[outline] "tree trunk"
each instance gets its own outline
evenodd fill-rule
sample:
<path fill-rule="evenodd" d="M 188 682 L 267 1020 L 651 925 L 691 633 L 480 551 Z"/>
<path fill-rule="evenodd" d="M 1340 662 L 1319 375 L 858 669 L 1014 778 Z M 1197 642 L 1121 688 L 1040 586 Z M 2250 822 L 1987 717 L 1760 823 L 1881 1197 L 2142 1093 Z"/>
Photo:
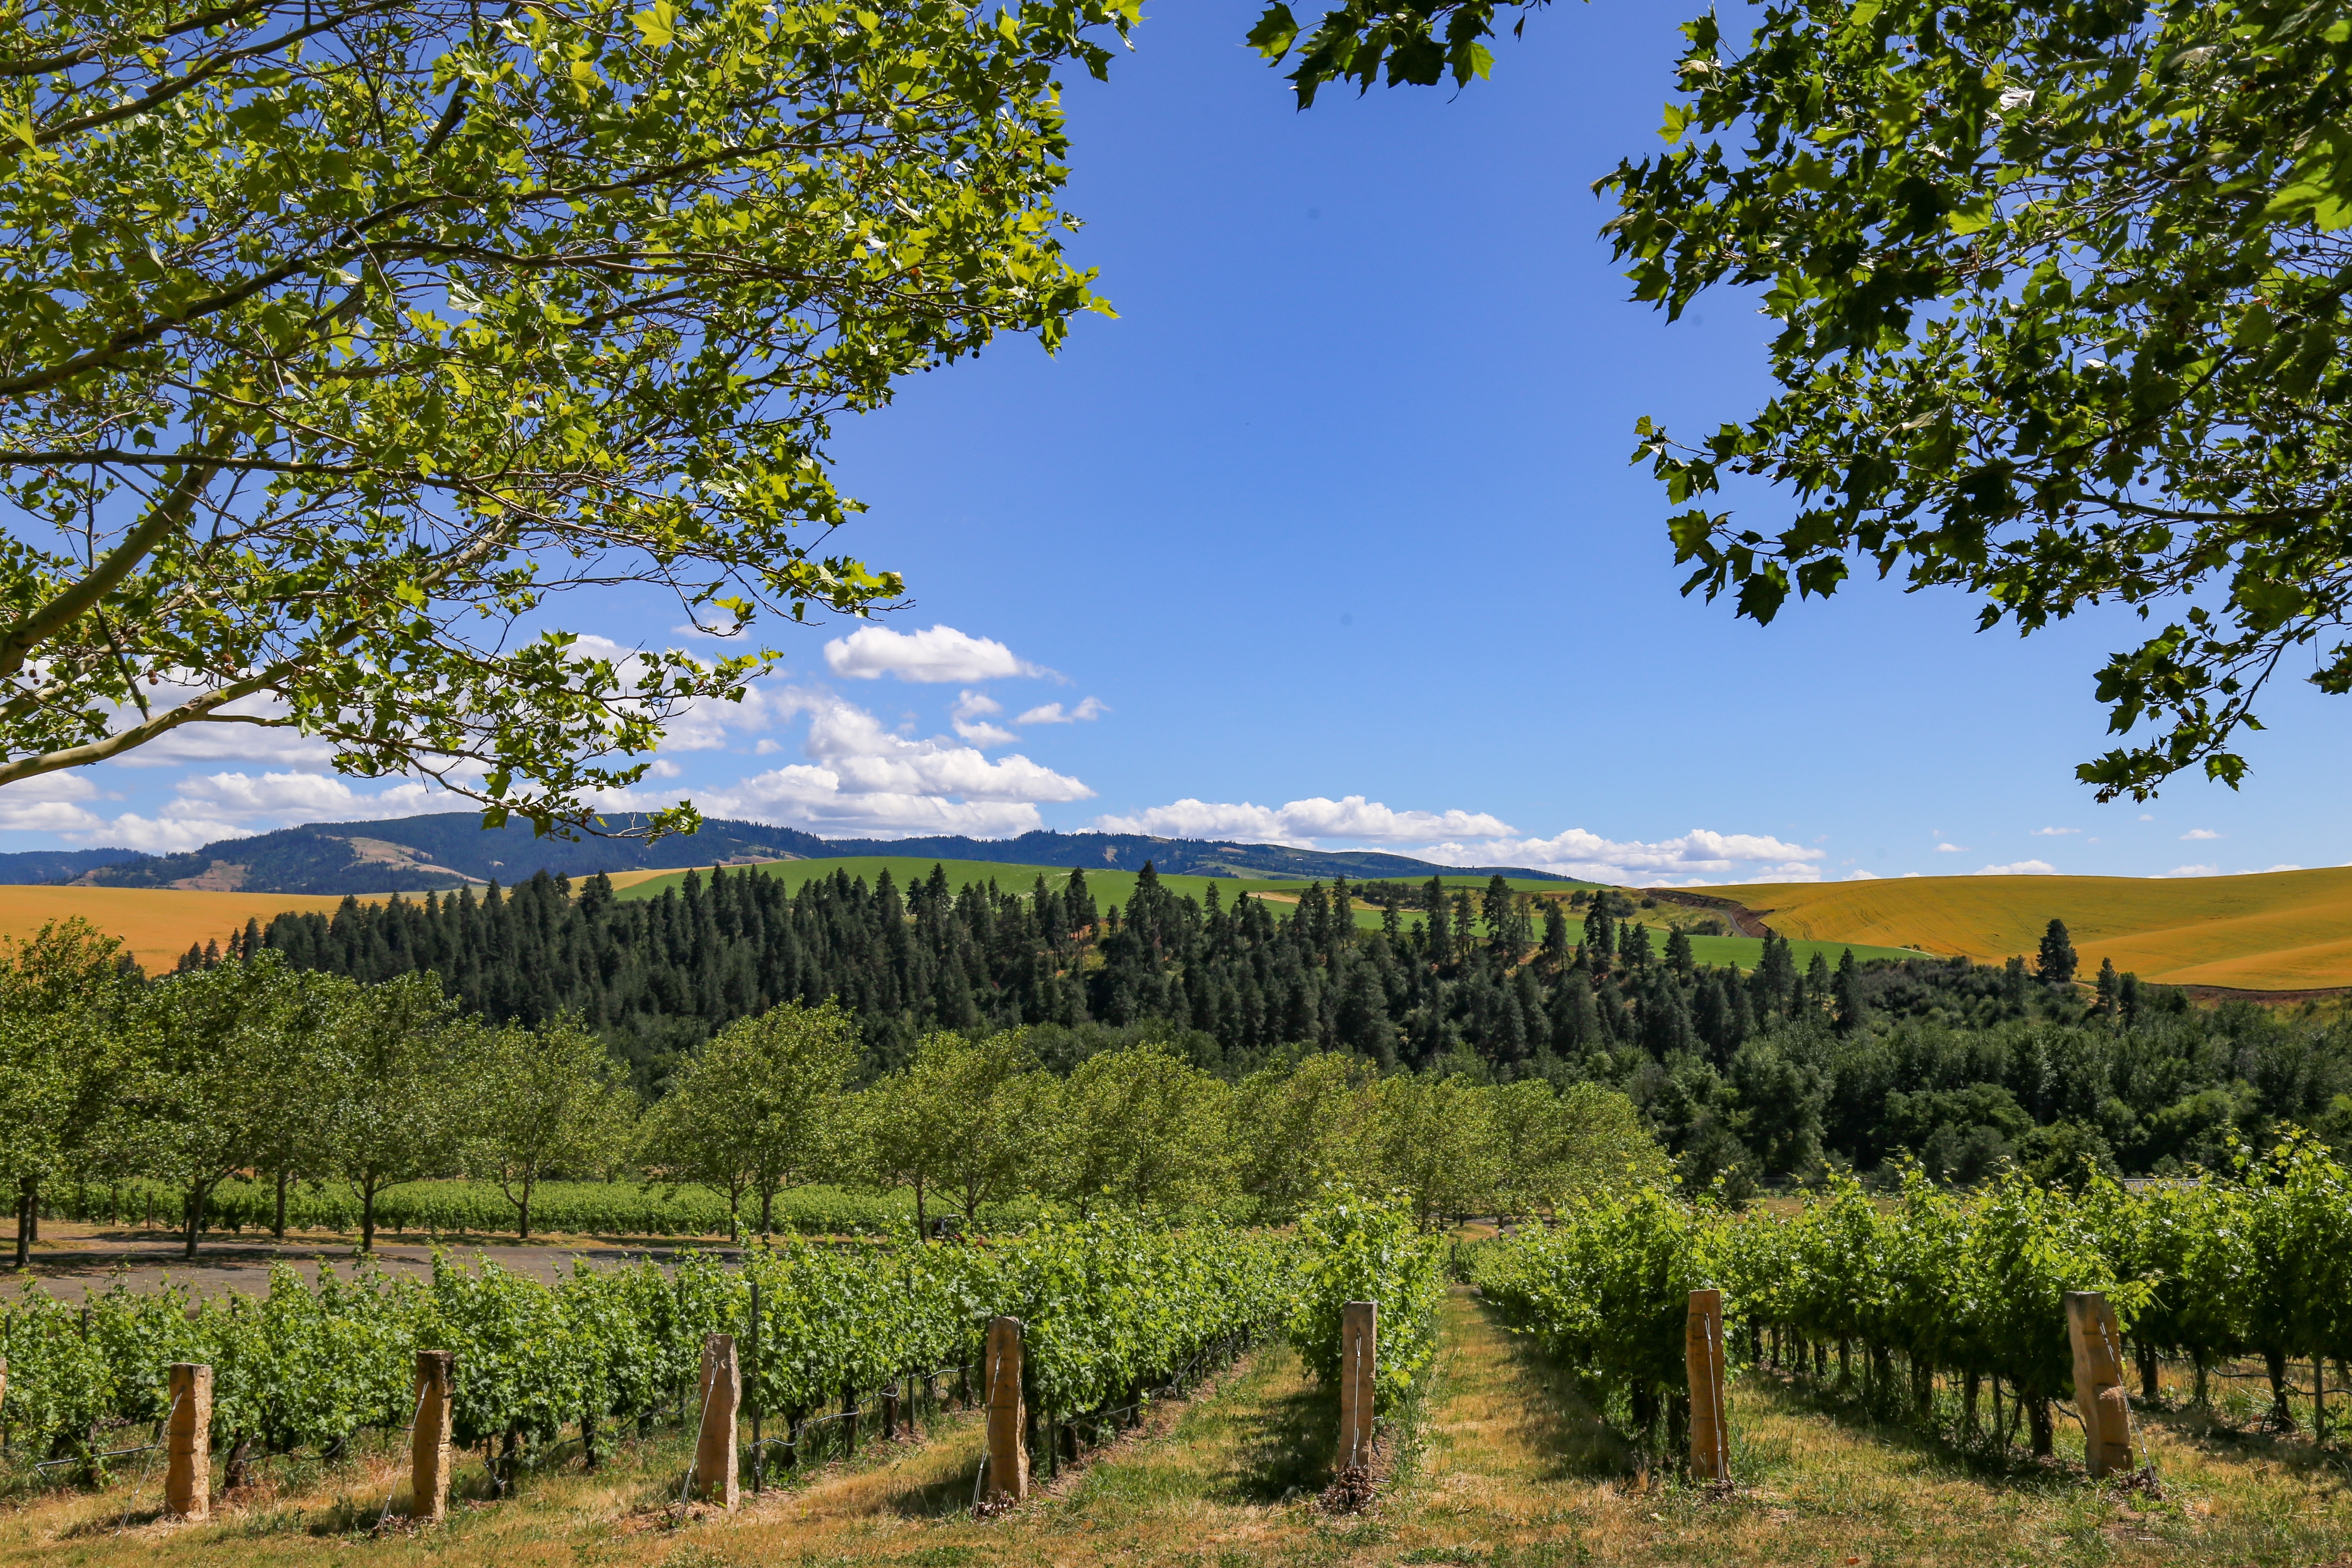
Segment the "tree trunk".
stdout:
<path fill-rule="evenodd" d="M 1972 1438 L 1979 1431 L 1979 1406 L 1980 1384 L 1980 1373 L 1972 1369 L 1965 1373 L 1963 1400 L 1965 1430 Z"/>
<path fill-rule="evenodd" d="M 775 1189 L 763 1184 L 761 1196 L 761 1233 L 763 1238 L 772 1238 L 772 1202 Z"/>
<path fill-rule="evenodd" d="M 519 1243 L 527 1243 L 530 1234 L 530 1207 L 532 1193 L 532 1184 L 527 1179 L 522 1185 L 522 1194 L 519 1207 Z"/>
<path fill-rule="evenodd" d="M 2156 1348 L 2143 1341 L 2137 1347 L 2138 1366 L 2141 1376 L 2143 1402 L 2153 1406 L 2160 1397 L 2160 1362 Z"/>
<path fill-rule="evenodd" d="M 26 1215 L 31 1205 L 35 1182 L 32 1176 L 19 1178 L 16 1212 L 15 1267 L 20 1271 L 28 1270 L 31 1237 Z"/>
<path fill-rule="evenodd" d="M 205 1189 L 198 1188 L 190 1192 L 185 1201 L 184 1257 L 192 1260 L 196 1258 L 201 1229 L 202 1210 Z"/>
<path fill-rule="evenodd" d="M 2032 1452 L 2035 1458 L 2049 1458 L 2054 1451 L 2054 1421 L 2051 1401 L 2045 1397 L 2037 1397 L 2025 1402 L 2032 1432 Z"/>
<path fill-rule="evenodd" d="M 925 1207 L 925 1190 L 923 1182 L 919 1176 L 913 1184 L 917 1212 L 919 1241 L 928 1239 L 928 1230 Z"/>
<path fill-rule="evenodd" d="M 287 1196 L 289 1175 L 287 1169 L 281 1166 L 276 1174 L 275 1206 L 273 1219 L 273 1237 L 281 1243 L 285 1239 L 286 1225 Z"/>
<path fill-rule="evenodd" d="M 373 1184 L 363 1182 L 362 1187 L 362 1234 L 361 1250 L 363 1254 L 372 1255 L 376 1225 L 375 1218 L 375 1205 L 377 1192 Z"/>
<path fill-rule="evenodd" d="M 2285 1389 L 2286 1358 L 2283 1350 L 2266 1349 L 2263 1352 L 2266 1369 L 2273 1397 L 2273 1404 L 2271 1420 L 2274 1431 L 2290 1432 L 2295 1430 L 2295 1423 L 2287 1401 Z"/>

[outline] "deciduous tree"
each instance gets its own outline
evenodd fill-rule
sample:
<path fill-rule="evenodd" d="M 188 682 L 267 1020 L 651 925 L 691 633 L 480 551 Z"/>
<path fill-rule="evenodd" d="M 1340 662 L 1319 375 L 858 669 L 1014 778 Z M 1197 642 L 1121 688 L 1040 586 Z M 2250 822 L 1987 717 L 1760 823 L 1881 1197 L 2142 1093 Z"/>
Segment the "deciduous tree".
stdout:
<path fill-rule="evenodd" d="M 0 104 L 11 127 L 0 186 L 0 784 L 119 756 L 174 731 L 268 723 L 324 739 L 344 773 L 417 774 L 541 825 L 592 820 L 591 791 L 636 782 L 665 719 L 688 702 L 737 698 L 767 660 L 628 648 L 549 625 L 556 595 L 627 582 L 673 593 L 698 622 L 728 628 L 814 606 L 855 614 L 899 596 L 899 579 L 833 550 L 832 532 L 854 511 L 823 466 L 830 418 L 887 403 L 898 377 L 969 355 L 1007 331 L 1054 344 L 1095 297 L 1060 250 L 1064 134 L 1054 71 L 1071 64 L 1101 75 L 1133 0 L 1030 0 L 999 10 L 887 0 L 849 12 L 798 0 L 558 0 L 490 12 L 468 0 L 236 0 L 194 11 L 156 0 L 71 0 L 0 18 Z M 683 804 L 651 826 L 691 826 Z"/>

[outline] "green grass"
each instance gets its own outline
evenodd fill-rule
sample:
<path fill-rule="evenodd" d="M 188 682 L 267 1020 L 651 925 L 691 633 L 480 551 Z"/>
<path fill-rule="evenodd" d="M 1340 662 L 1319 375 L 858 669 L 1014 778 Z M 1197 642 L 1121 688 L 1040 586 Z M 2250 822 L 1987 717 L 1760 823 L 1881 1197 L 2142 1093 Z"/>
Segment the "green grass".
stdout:
<path fill-rule="evenodd" d="M 952 888 L 994 879 L 1001 889 L 1028 892 L 1041 875 L 1057 890 L 1066 883 L 1071 868 L 919 857 L 866 856 L 834 858 L 769 862 L 728 869 L 730 876 L 742 869 L 779 878 L 795 892 L 809 880 L 843 871 L 870 883 L 886 868 L 903 891 L 910 884 L 927 879 L 935 864 L 942 869 Z M 1297 893 L 1308 883 L 1305 879 L 1237 879 L 1192 875 L 1165 875 L 1160 880 L 1168 889 L 1202 900 L 1213 885 L 1226 900 L 1241 890 Z M 1087 868 L 1085 871 L 1087 886 L 1100 905 L 1129 900 L 1139 872 Z M 688 873 L 681 871 L 637 882 L 616 895 L 625 900 L 659 897 L 663 891 L 680 886 Z M 1521 891 L 1562 893 L 1600 884 L 1511 878 L 1509 885 Z M 1446 886 L 1485 889 L 1489 880 L 1486 877 L 1448 876 L 1442 879 Z M 1406 879 L 1415 886 L 1425 884 L 1426 878 Z M 698 874 L 707 880 L 710 871 L 706 867 Z"/>

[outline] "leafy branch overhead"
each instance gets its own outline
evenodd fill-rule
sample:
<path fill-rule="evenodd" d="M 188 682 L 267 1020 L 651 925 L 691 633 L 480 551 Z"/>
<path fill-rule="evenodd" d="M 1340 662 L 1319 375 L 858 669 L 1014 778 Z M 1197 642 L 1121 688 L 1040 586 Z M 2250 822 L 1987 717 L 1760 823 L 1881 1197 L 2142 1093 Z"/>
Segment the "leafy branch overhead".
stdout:
<path fill-rule="evenodd" d="M 1639 448 L 1682 510 L 1670 526 L 1686 591 L 1731 595 L 1738 613 L 1769 623 L 1790 594 L 1829 595 L 1862 563 L 1914 589 L 1956 586 L 1978 602 L 1980 626 L 2032 631 L 2100 605 L 2118 605 L 2148 625 L 2099 670 L 2095 689 L 2123 742 L 2077 770 L 2105 798 L 2147 795 L 2185 768 L 2235 785 L 2247 771 L 2239 743 L 2267 683 L 2289 668 L 2333 695 L 2352 690 L 2352 488 L 2347 488 L 2352 195 L 2352 23 L 2338 7 L 2267 0 L 2037 0 L 1957 8 L 1923 0 L 1815 0 L 1769 8 L 1742 48 L 1709 16 L 1690 24 L 1660 157 L 1623 163 L 1598 184 L 1620 207 L 1606 231 L 1642 298 L 1675 317 L 1711 287 L 1743 289 L 1780 326 L 1769 352 L 1780 393 L 1756 416 L 1687 442 L 1644 419 Z M 1276 5 L 1252 37 L 1269 57 L 1289 58 L 1302 104 L 1324 81 L 1464 82 L 1484 72 L 1493 5 L 1386 6 L 1356 0 L 1307 36 Z M 1711 501 L 1735 476 L 1786 486 L 1799 504 L 1785 528 L 1743 526 Z"/>
<path fill-rule="evenodd" d="M 184 727 L 262 722 L 323 738 L 345 773 L 423 774 L 542 827 L 590 823 L 594 792 L 637 782 L 665 719 L 690 700 L 737 699 L 772 655 L 704 660 L 580 637 L 548 623 L 564 590 L 651 584 L 715 626 L 816 609 L 856 615 L 900 596 L 900 579 L 835 551 L 832 533 L 853 511 L 821 461 L 830 417 L 887 402 L 898 377 L 971 354 L 1004 331 L 1057 343 L 1074 313 L 1101 306 L 1060 251 L 1063 130 L 1053 71 L 1072 61 L 1098 75 L 1136 14 L 1131 0 L 1039 0 L 983 14 L 918 0 L 858 8 L 730 0 L 562 0 L 493 12 L 453 0 L 244 0 L 190 18 L 152 0 L 86 2 L 0 19 L 0 310 L 13 325 L 0 350 L 0 784 L 117 756 Z M 684 805 L 653 819 L 656 832 L 692 824 Z"/>

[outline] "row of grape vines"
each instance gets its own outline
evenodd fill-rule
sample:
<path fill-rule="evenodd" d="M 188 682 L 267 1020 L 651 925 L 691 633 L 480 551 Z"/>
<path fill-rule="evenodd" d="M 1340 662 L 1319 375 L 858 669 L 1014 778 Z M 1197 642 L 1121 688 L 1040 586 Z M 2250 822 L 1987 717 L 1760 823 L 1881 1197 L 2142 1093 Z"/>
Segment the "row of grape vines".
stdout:
<path fill-rule="evenodd" d="M 1278 1326 L 1328 1374 L 1342 1301 L 1382 1300 L 1382 1399 L 1402 1395 L 1431 1359 L 1443 1246 L 1414 1229 L 1406 1206 L 1340 1194 L 1311 1211 L 1297 1238 L 1213 1227 L 1166 1228 L 1111 1218 L 976 1243 L 822 1246 L 793 1238 L 749 1247 L 736 1262 L 694 1253 L 677 1265 L 580 1266 L 548 1284 L 488 1261 L 436 1255 L 429 1279 L 323 1268 L 315 1285 L 280 1265 L 266 1295 L 193 1299 L 182 1286 L 137 1290 L 120 1281 L 75 1308 L 33 1287 L 0 1312 L 0 1351 L 8 1373 L 0 1427 L 14 1456 L 102 1475 L 104 1455 L 129 1449 L 166 1414 L 166 1367 L 178 1361 L 214 1367 L 213 1440 L 226 1453 L 338 1455 L 363 1432 L 403 1430 L 413 1417 L 415 1352 L 426 1348 L 457 1353 L 454 1438 L 464 1447 L 502 1444 L 497 1467 L 577 1434 L 584 1447 L 631 1425 L 694 1418 L 699 1356 L 707 1333 L 734 1332 L 745 1371 L 744 1405 L 789 1433 L 911 1378 L 955 1377 L 968 1392 L 989 1319 L 1006 1314 L 1023 1321 L 1028 1398 L 1053 1426 L 1129 1410 Z"/>
<path fill-rule="evenodd" d="M 579 1267 L 551 1285 L 487 1261 L 437 1257 L 429 1279 L 323 1268 L 315 1287 L 281 1266 L 266 1295 L 193 1299 L 180 1287 L 137 1290 L 119 1283 L 74 1308 L 33 1289 L 0 1313 L 0 1351 L 9 1372 L 0 1415 L 13 1452 L 89 1462 L 112 1436 L 150 1427 L 165 1414 L 168 1363 L 199 1362 L 214 1366 L 213 1437 L 217 1447 L 337 1454 L 365 1430 L 404 1430 L 413 1416 L 415 1352 L 447 1348 L 458 1356 L 454 1437 L 467 1447 L 505 1438 L 509 1449 L 638 1422 L 691 1417 L 703 1336 L 735 1332 L 747 1363 L 746 1405 L 785 1424 L 849 1404 L 903 1377 L 950 1373 L 975 1363 L 987 1319 L 1004 1312 L 1024 1320 L 1035 1397 L 1047 1411 L 1077 1412 L 1155 1384 L 1213 1346 L 1229 1346 L 1281 1318 L 1295 1298 L 1296 1248 L 1247 1232 L 1157 1229 L 1103 1221 L 1039 1230 L 990 1245 L 823 1247 L 794 1239 L 749 1248 L 736 1266 L 702 1253 L 676 1266 Z"/>
<path fill-rule="evenodd" d="M 2320 1145 L 2294 1138 L 2236 1172 L 2131 1189 L 2094 1178 L 2079 1193 L 2039 1185 L 2014 1173 L 1972 1193 L 1939 1188 L 1915 1173 L 1892 1198 L 1874 1197 L 1851 1181 L 1834 1182 L 1791 1214 L 1756 1208 L 1738 1215 L 1651 1191 L 1606 1199 L 1568 1213 L 1557 1228 L 1532 1230 L 1470 1250 L 1465 1268 L 1485 1299 L 1585 1384 L 1598 1408 L 1645 1437 L 1663 1415 L 1673 1427 L 1688 1400 L 1683 1349 L 1689 1291 L 1707 1286 L 1724 1290 L 1727 1340 L 1734 1352 L 1795 1370 L 1827 1370 L 1831 1357 L 1877 1406 L 1930 1415 L 1940 1382 L 1958 1395 L 1961 1420 L 1974 1436 L 1980 1392 L 2010 1395 L 2006 1445 L 2021 1420 L 2038 1454 L 2052 1451 L 2053 1401 L 2072 1396 L 2073 1369 L 2063 1297 L 2076 1289 L 2105 1292 L 2151 1394 L 2161 1359 L 2179 1359 L 2204 1373 L 2240 1359 L 2261 1362 L 2270 1375 L 2275 1421 L 2288 1425 L 2289 1363 L 2352 1359 L 2352 1175 Z"/>

